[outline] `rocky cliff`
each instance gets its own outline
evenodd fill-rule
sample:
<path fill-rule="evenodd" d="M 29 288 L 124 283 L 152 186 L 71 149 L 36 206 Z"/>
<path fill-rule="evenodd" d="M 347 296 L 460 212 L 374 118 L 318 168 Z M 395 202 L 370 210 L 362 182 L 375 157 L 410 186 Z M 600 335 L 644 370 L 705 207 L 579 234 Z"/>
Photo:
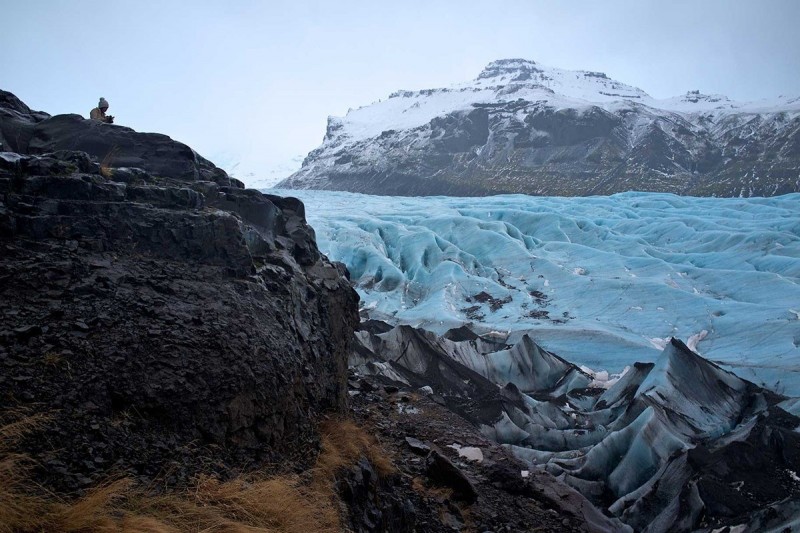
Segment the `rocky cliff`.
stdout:
<path fill-rule="evenodd" d="M 285 188 L 338 190 L 386 195 L 433 195 L 478 196 L 503 193 L 574 196 L 607 194 L 635 190 L 702 196 L 768 196 L 800 191 L 800 98 L 781 97 L 773 101 L 742 103 L 720 96 L 691 91 L 680 97 L 657 101 L 640 89 L 626 85 L 597 72 L 563 70 L 520 59 L 493 61 L 475 80 L 448 88 L 394 92 L 388 99 L 330 119 L 322 146 L 308 154 L 301 169 L 278 185 Z"/>
<path fill-rule="evenodd" d="M 113 473 L 180 484 L 200 472 L 230 472 L 284 460 L 307 463 L 317 442 L 315 422 L 320 413 L 345 409 L 347 356 L 357 321 L 357 296 L 345 278 L 346 270 L 320 254 L 301 202 L 248 190 L 187 147 L 162 135 L 138 133 L 128 128 L 92 122 L 75 115 L 53 116 L 33 111 L 8 92 L 0 93 L 0 136 L 5 151 L 0 154 L 0 394 L 5 411 L 46 414 L 49 422 L 25 444 L 49 487 L 77 490 Z"/>

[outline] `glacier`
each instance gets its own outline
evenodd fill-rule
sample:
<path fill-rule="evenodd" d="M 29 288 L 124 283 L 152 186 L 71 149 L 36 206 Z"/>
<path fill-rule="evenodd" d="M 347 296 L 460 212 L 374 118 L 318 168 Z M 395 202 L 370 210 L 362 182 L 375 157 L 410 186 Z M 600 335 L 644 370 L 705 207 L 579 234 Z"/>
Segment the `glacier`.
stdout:
<path fill-rule="evenodd" d="M 800 194 L 768 198 L 697 198 L 648 193 L 628 193 L 603 197 L 565 198 L 512 195 L 480 198 L 372 196 L 340 192 L 279 190 L 274 192 L 301 198 L 322 252 L 345 264 L 361 299 L 362 322 L 348 363 L 355 374 L 427 395 L 476 425 L 486 437 L 502 445 L 538 475 L 547 475 L 581 494 L 585 505 L 602 511 L 611 523 L 596 530 L 665 532 L 737 530 L 745 533 L 796 526 L 800 499 L 800 418 L 800 198 Z"/>
<path fill-rule="evenodd" d="M 393 324 L 418 327 L 440 335 L 462 326 L 511 346 L 528 336 L 548 351 L 581 366 L 618 375 L 635 362 L 655 362 L 672 337 L 684 340 L 692 350 L 743 378 L 787 396 L 800 396 L 800 193 L 769 198 L 698 198 L 652 193 L 626 193 L 601 197 L 566 198 L 510 195 L 475 198 L 437 197 L 382 197 L 343 192 L 271 189 L 264 192 L 298 197 L 305 203 L 307 218 L 316 233 L 320 249 L 332 259 L 345 264 L 361 298 L 363 315 Z"/>

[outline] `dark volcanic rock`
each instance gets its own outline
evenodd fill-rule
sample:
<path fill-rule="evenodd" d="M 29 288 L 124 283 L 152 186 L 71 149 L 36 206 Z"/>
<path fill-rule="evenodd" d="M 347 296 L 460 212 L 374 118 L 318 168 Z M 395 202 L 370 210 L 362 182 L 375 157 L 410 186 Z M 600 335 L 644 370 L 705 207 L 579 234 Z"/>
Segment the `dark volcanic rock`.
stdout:
<path fill-rule="evenodd" d="M 430 451 L 430 447 L 421 441 L 415 438 L 411 437 L 406 437 L 405 440 L 411 450 L 415 453 L 419 455 L 427 455 Z"/>
<path fill-rule="evenodd" d="M 126 127 L 89 120 L 75 114 L 50 116 L 45 113 L 32 111 L 11 93 L 0 90 L 0 141 L 3 145 L 3 150 L 24 154 L 43 154 L 63 150 L 87 153 L 108 168 L 142 168 L 156 178 L 171 178 L 187 181 L 212 181 L 225 186 L 233 185 L 242 188 L 241 184 L 186 145 L 173 140 L 165 135 L 153 133 L 140 133 Z"/>
<path fill-rule="evenodd" d="M 0 90 L 0 151 L 24 153 L 28 142 L 29 142 L 36 124 L 50 117 L 47 113 L 33 111 L 13 94 L 6 91 Z"/>
<path fill-rule="evenodd" d="M 413 494 L 410 487 L 404 486 L 403 480 L 399 476 L 393 475 L 383 479 L 379 477 L 367 459 L 361 458 L 357 464 L 340 475 L 337 484 L 338 492 L 348 510 L 349 525 L 352 531 L 360 533 L 372 532 L 401 533 L 416 531 L 416 509 L 410 498 L 403 496 Z"/>
<path fill-rule="evenodd" d="M 436 450 L 432 450 L 426 459 L 427 471 L 429 477 L 435 483 L 451 488 L 454 493 L 454 497 L 469 503 L 475 502 L 478 497 L 477 491 L 472 483 L 458 467 Z"/>
<path fill-rule="evenodd" d="M 705 504 L 706 522 L 713 523 L 718 527 L 724 524 L 733 526 L 742 522 L 767 506 L 785 498 L 794 491 L 797 483 L 796 476 L 792 476 L 794 465 L 800 464 L 800 434 L 790 429 L 798 423 L 796 418 L 777 408 L 773 407 L 759 417 L 752 428 L 742 440 L 722 443 L 718 445 L 700 445 L 688 452 L 688 464 L 699 473 L 696 481 L 699 496 Z M 800 505 L 800 500 L 794 497 L 794 506 Z M 765 472 L 780 474 L 765 476 Z"/>
<path fill-rule="evenodd" d="M 121 182 L 105 176 L 86 153 L 64 151 L 38 156 L 4 153 L 0 158 L 0 397 L 5 408 L 24 408 L 51 416 L 43 431 L 31 435 L 22 447 L 41 465 L 39 475 L 47 487 L 77 490 L 114 472 L 179 484 L 199 472 L 227 473 L 284 460 L 309 461 L 316 443 L 315 416 L 326 411 L 342 411 L 346 405 L 346 364 L 353 331 L 357 324 L 357 296 L 343 275 L 344 268 L 319 254 L 300 202 L 227 185 L 228 180 L 187 148 L 162 136 L 146 135 L 69 116 L 37 121 L 28 149 L 78 148 L 103 151 L 105 144 L 122 146 L 123 162 L 161 171 L 158 177 L 145 170 L 120 170 Z M 9 115 L 27 112 L 12 100 L 3 110 L 3 128 Z"/>
<path fill-rule="evenodd" d="M 383 483 L 383 488 L 391 485 L 392 493 L 386 501 L 379 492 L 373 503 L 385 507 L 401 495 L 413 505 L 416 530 L 435 533 L 458 530 L 484 532 L 539 531 L 543 533 L 631 531 L 615 520 L 604 516 L 578 493 L 544 472 L 530 472 L 530 476 L 524 478 L 521 473 L 529 467 L 513 458 L 507 449 L 486 439 L 477 427 L 431 398 L 415 394 L 406 394 L 408 409 L 396 409 L 396 395 L 384 395 L 380 390 L 378 376 L 353 375 L 351 379 L 361 384 L 361 390 L 374 390 L 353 396 L 350 406 L 357 420 L 378 437 L 398 471 Z M 470 503 L 456 497 L 448 483 L 443 483 L 436 468 L 429 468 L 429 464 L 409 443 L 409 435 L 415 435 L 461 473 L 477 494 L 477 498 Z M 451 443 L 463 443 L 481 449 L 483 461 L 466 461 L 451 447 Z M 355 530 L 365 522 L 357 520 L 363 513 L 352 517 Z"/>

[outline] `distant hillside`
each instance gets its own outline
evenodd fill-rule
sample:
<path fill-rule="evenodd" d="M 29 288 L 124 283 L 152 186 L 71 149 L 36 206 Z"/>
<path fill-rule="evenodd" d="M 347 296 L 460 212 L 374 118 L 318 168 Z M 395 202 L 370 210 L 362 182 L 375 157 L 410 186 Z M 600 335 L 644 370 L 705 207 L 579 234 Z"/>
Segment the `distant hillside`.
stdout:
<path fill-rule="evenodd" d="M 521 58 L 491 62 L 475 80 L 442 89 L 394 92 L 387 100 L 351 111 L 344 118 L 330 117 L 323 145 L 308 154 L 301 169 L 278 185 L 285 188 L 341 190 L 384 195 L 485 195 L 501 193 L 578 196 L 639 190 L 702 196 L 770 196 L 800 191 L 800 97 L 783 97 L 770 101 L 740 103 L 719 95 L 706 95 L 693 90 L 679 97 L 658 101 L 639 89 L 611 79 L 602 73 L 549 68 Z"/>

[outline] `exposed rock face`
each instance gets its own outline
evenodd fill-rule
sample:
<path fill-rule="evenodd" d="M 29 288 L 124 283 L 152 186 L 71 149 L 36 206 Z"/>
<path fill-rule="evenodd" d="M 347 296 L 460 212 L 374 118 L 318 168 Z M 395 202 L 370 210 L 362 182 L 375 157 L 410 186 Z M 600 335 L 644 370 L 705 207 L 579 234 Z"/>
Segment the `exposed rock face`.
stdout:
<path fill-rule="evenodd" d="M 719 95 L 705 95 L 695 91 L 673 99 L 655 100 L 643 91 L 608 78 L 601 73 L 548 68 L 527 60 L 502 60 L 491 63 L 475 80 L 446 89 L 395 92 L 386 100 L 349 112 L 345 118 L 330 118 L 323 145 L 309 153 L 300 170 L 277 187 L 338 190 L 384 195 L 451 195 L 469 196 L 508 193 L 573 196 L 608 194 L 633 190 L 704 196 L 768 196 L 800 191 L 800 98 L 780 98 L 773 102 L 737 103 Z"/>
<path fill-rule="evenodd" d="M 25 145 L 32 151 L 71 146 L 70 131 L 87 147 L 128 139 L 126 164 L 141 156 L 144 166 L 164 169 L 158 176 L 141 169 L 117 168 L 106 178 L 95 161 L 84 152 L 60 151 L 41 156 L 0 153 L 0 396 L 6 409 L 22 407 L 52 416 L 41 433 L 32 437 L 26 447 L 41 464 L 43 478 L 54 488 L 80 488 L 114 471 L 175 484 L 203 470 L 223 472 L 286 459 L 312 460 L 316 436 L 313 422 L 319 413 L 346 408 L 346 362 L 357 317 L 357 296 L 345 278 L 346 270 L 319 254 L 301 202 L 226 185 L 227 175 L 164 136 L 142 135 L 122 127 L 90 124 L 70 116 L 41 119 Z M 5 144 L 11 116 L 40 117 L 16 105 L 0 107 Z"/>
<path fill-rule="evenodd" d="M 350 530 L 359 533 L 377 532 L 394 533 L 409 533 L 417 531 L 417 508 L 425 513 L 424 504 L 415 506 L 412 500 L 418 498 L 408 481 L 399 476 L 390 476 L 384 479 L 380 478 L 368 460 L 361 458 L 357 464 L 343 472 L 337 481 L 337 491 L 348 509 L 348 519 Z M 432 530 L 425 524 L 427 530 Z"/>
<path fill-rule="evenodd" d="M 51 116 L 45 113 L 33 111 L 11 93 L 0 90 L 0 142 L 4 150 L 24 154 L 41 154 L 63 150 L 86 152 L 103 165 L 111 168 L 130 167 L 143 169 L 157 178 L 171 178 L 190 181 L 212 181 L 222 186 L 242 185 L 189 147 L 162 134 L 137 132 L 129 128 L 85 119 L 77 114 Z"/>

